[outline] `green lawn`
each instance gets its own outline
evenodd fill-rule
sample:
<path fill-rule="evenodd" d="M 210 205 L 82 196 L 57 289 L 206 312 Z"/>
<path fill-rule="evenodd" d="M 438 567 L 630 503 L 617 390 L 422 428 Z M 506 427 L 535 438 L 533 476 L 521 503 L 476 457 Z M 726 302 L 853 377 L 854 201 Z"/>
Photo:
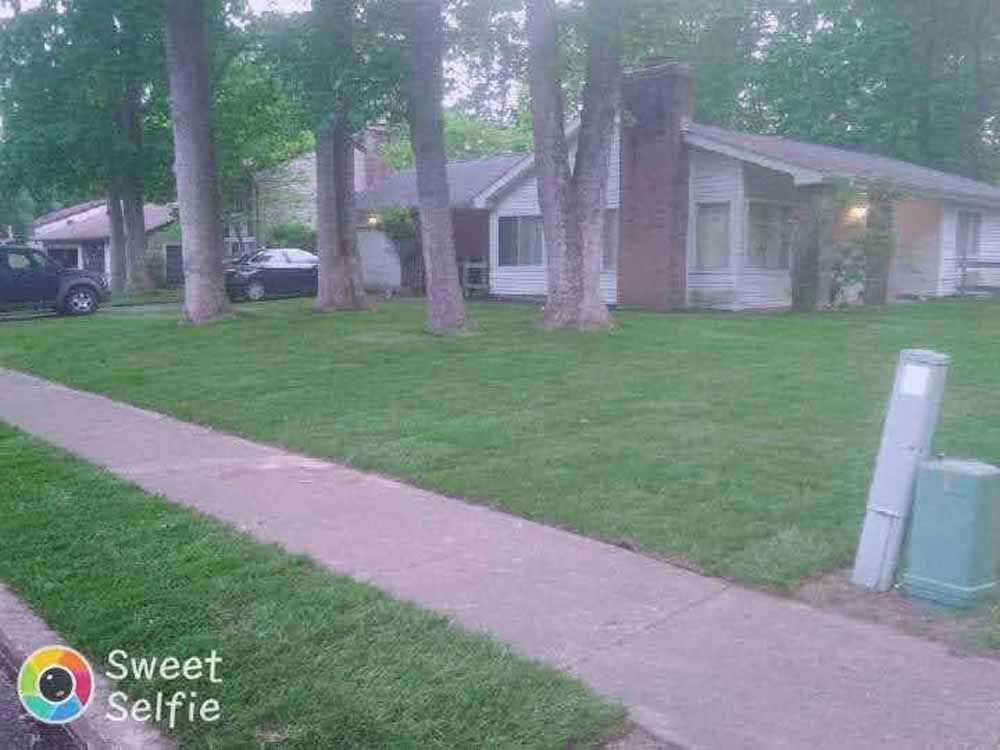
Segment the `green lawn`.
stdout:
<path fill-rule="evenodd" d="M 239 306 L 236 318 L 198 329 L 179 323 L 175 314 L 40 320 L 7 324 L 0 331 L 0 362 L 171 414 L 321 456 L 331 456 L 604 539 L 626 542 L 653 554 L 680 555 L 727 577 L 782 587 L 849 561 L 854 549 L 897 351 L 912 346 L 939 348 L 955 356 L 938 442 L 940 450 L 1000 462 L 1000 303 L 970 300 L 898 305 L 889 309 L 806 315 L 745 315 L 618 313 L 619 328 L 611 334 L 540 333 L 534 307 L 485 303 L 472 306 L 480 327 L 473 335 L 441 340 L 422 334 L 423 310 L 418 302 L 384 303 L 376 313 L 314 314 L 305 299 Z"/>
<path fill-rule="evenodd" d="M 0 463 L 4 468 L 3 492 L 0 496 L 0 575 L 76 647 L 88 654 L 97 668 L 112 650 L 123 649 L 138 657 L 207 657 L 214 648 L 221 657 L 220 682 L 125 682 L 132 698 L 152 697 L 161 689 L 168 697 L 181 688 L 219 701 L 223 717 L 214 724 L 180 722 L 175 734 L 185 748 L 361 748 L 564 747 L 573 742 L 592 744 L 623 721 L 622 711 L 601 701 L 566 676 L 524 661 L 490 639 L 457 631 L 443 618 L 400 603 L 371 588 L 318 570 L 308 561 L 255 542 L 221 524 L 147 493 L 0 424 Z M 95 704 L 89 710 L 107 712 L 109 706 Z"/>
<path fill-rule="evenodd" d="M 113 295 L 108 305 L 112 307 L 127 307 L 150 304 L 175 303 L 181 303 L 183 295 L 182 289 L 158 289 L 147 292 L 129 293 L 122 292 Z"/>

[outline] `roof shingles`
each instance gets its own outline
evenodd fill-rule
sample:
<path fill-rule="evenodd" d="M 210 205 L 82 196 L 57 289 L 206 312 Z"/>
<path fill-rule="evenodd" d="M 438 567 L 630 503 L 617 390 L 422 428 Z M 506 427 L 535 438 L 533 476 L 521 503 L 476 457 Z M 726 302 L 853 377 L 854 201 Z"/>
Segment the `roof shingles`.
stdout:
<path fill-rule="evenodd" d="M 473 199 L 524 159 L 525 154 L 505 154 L 468 161 L 452 162 L 447 166 L 451 203 L 452 207 L 470 207 Z M 411 168 L 390 175 L 384 182 L 358 194 L 357 205 L 360 210 L 374 211 L 396 205 L 414 207 L 418 206 L 418 197 L 415 168 Z"/>
<path fill-rule="evenodd" d="M 33 239 L 43 242 L 76 242 L 107 239 L 110 234 L 110 228 L 105 201 L 92 201 L 41 217 L 33 225 Z M 175 221 L 172 206 L 148 203 L 144 205 L 145 226 L 147 234 Z"/>
<path fill-rule="evenodd" d="M 822 145 L 802 142 L 780 137 L 739 132 L 691 122 L 687 126 L 687 133 L 735 149 L 749 152 L 794 166 L 818 172 L 829 178 L 853 179 L 865 183 L 882 183 L 931 195 L 1000 204 L 1000 187 L 883 156 Z"/>

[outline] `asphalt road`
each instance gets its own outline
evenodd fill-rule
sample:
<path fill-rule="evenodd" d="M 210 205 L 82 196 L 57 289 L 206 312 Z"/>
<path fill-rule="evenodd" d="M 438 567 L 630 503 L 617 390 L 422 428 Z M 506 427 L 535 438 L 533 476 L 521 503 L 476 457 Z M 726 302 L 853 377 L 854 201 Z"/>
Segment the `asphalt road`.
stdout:
<path fill-rule="evenodd" d="M 0 654 L 0 747 L 4 750 L 76 750 L 78 746 L 65 731 L 59 728 L 42 725 L 28 718 L 17 696 L 12 671 Z"/>

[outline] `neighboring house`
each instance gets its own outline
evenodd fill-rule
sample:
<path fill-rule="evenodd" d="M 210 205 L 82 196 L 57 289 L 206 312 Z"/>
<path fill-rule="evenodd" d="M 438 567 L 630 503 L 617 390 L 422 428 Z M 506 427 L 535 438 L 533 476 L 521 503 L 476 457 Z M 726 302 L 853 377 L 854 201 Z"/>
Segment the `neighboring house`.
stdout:
<path fill-rule="evenodd" d="M 379 213 L 390 207 L 405 207 L 417 211 L 418 201 L 415 168 L 392 172 L 379 155 L 379 147 L 386 137 L 384 129 L 374 128 L 367 132 L 362 144 L 355 151 L 355 180 L 358 214 L 358 241 L 365 285 L 374 289 L 423 289 L 423 269 L 419 243 L 402 253 L 379 227 Z M 523 159 L 523 155 L 501 155 L 487 158 L 448 164 L 448 170 L 456 249 L 460 264 L 482 264 L 484 271 L 489 255 L 489 210 L 474 206 L 472 200 Z M 257 237 L 266 236 L 269 227 L 288 222 L 296 222 L 315 227 L 316 179 L 314 154 L 310 153 L 258 174 L 253 181 L 251 200 L 254 217 L 250 223 Z"/>
<path fill-rule="evenodd" d="M 840 184 L 899 191 L 891 206 L 895 251 L 889 264 L 888 296 L 945 296 L 958 291 L 961 257 L 1000 261 L 1000 187 L 883 157 L 775 137 L 741 133 L 692 122 L 693 86 L 687 65 L 661 62 L 627 76 L 623 89 L 626 128 L 616 133 L 610 158 L 607 196 L 608 226 L 601 286 L 605 302 L 657 309 L 700 307 L 727 309 L 786 308 L 792 303 L 792 267 L 796 259 L 796 232 L 812 204 L 826 206 L 828 231 L 822 236 L 818 259 L 817 284 L 820 305 L 829 302 L 837 253 L 854 226 L 865 224 L 868 206 L 863 203 L 839 208 L 834 200 L 816 201 L 817 196 L 832 197 Z M 546 259 L 532 155 L 525 155 L 481 193 L 465 200 L 474 209 L 490 211 L 489 285 L 492 295 L 542 297 L 546 292 Z M 996 271 L 976 271 L 977 281 L 997 283 Z"/>
<path fill-rule="evenodd" d="M 421 290 L 423 283 L 423 268 L 418 237 L 408 257 L 412 263 L 407 263 L 393 243 L 378 227 L 380 211 L 393 207 L 406 207 L 417 213 L 418 199 L 415 168 L 411 168 L 391 175 L 381 183 L 358 194 L 359 229 L 358 238 L 366 284 L 377 287 L 404 287 Z M 484 271 L 488 261 L 490 244 L 490 211 L 473 205 L 473 200 L 524 158 L 522 154 L 509 154 L 451 163 L 447 166 L 456 256 L 461 269 L 482 265 Z"/>
<path fill-rule="evenodd" d="M 102 199 L 89 201 L 46 214 L 35 220 L 32 225 L 31 241 L 44 247 L 47 253 L 66 267 L 91 270 L 111 276 L 110 226 L 106 201 Z M 174 211 L 171 206 L 146 203 L 144 209 L 147 238 L 147 253 L 154 275 L 162 280 L 169 275 L 172 254 L 176 251 L 178 264 L 180 247 Z"/>

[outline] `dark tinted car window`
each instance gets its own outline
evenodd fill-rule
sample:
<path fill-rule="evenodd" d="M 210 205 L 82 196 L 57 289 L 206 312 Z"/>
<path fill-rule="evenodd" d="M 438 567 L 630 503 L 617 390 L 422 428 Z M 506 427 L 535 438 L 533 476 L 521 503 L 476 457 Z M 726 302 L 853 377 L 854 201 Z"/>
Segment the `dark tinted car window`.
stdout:
<path fill-rule="evenodd" d="M 6 253 L 7 265 L 14 270 L 20 270 L 45 267 L 45 257 L 39 253 L 27 251 L 10 251 Z"/>

